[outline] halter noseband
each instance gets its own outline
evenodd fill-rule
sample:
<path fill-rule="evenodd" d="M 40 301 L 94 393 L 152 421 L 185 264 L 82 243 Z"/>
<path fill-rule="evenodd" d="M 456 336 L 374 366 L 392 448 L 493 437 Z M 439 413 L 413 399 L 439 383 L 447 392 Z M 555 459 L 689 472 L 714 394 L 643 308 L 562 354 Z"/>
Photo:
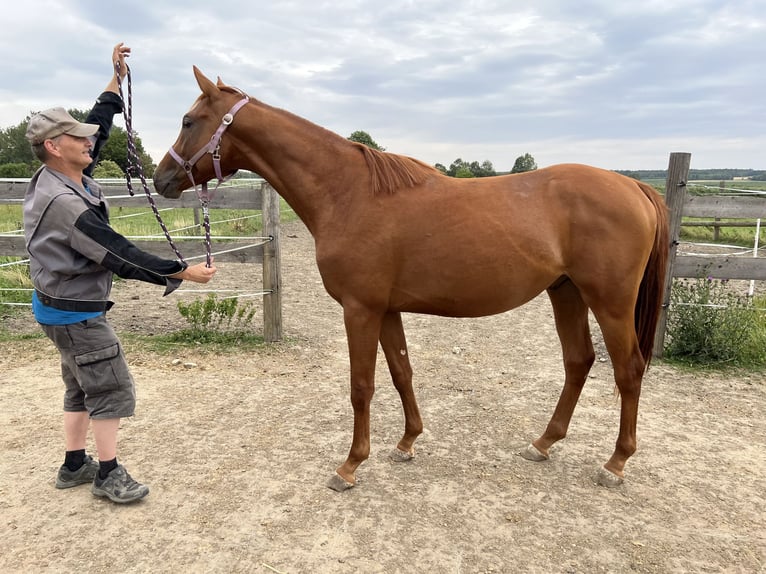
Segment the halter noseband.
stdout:
<path fill-rule="evenodd" d="M 223 134 L 233 121 L 236 114 L 249 100 L 249 97 L 243 94 L 242 99 L 237 102 L 223 117 L 219 126 L 211 138 L 210 141 L 188 160 L 184 160 L 171 146 L 168 154 L 182 166 L 196 191 L 197 185 L 192 174 L 192 170 L 194 166 L 206 153 L 211 153 L 215 172 L 218 183 L 215 189 L 230 178 L 232 174 L 227 177 L 222 176 L 220 161 L 221 160 L 220 151 L 220 142 Z M 203 193 L 207 193 L 207 182 L 202 184 Z M 203 200 L 202 194 L 199 199 Z"/>

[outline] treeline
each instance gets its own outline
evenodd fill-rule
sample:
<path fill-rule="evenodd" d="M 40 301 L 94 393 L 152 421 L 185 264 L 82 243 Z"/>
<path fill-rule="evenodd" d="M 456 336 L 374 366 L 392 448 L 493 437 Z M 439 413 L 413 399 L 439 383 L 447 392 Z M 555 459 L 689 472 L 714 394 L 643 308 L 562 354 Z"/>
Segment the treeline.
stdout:
<path fill-rule="evenodd" d="M 475 161 L 466 161 L 461 158 L 457 158 L 447 167 L 440 163 L 437 163 L 433 166 L 447 176 L 459 178 L 472 178 L 491 177 L 498 174 L 491 161 L 485 160 L 481 162 Z M 510 173 L 518 173 L 536 170 L 537 165 L 532 155 L 528 153 L 517 157 Z M 346 139 L 362 144 L 379 151 L 385 151 L 385 148 L 381 146 L 365 131 L 361 130 L 356 130 Z"/>
<path fill-rule="evenodd" d="M 689 176 L 689 180 L 706 180 L 717 181 L 732 180 L 735 178 L 749 178 L 755 181 L 766 181 L 766 170 L 740 169 L 690 169 Z M 641 180 L 660 179 L 665 179 L 667 175 L 667 170 L 616 170 L 618 173 Z"/>
<path fill-rule="evenodd" d="M 27 126 L 32 113 L 21 122 L 15 126 L 0 130 L 0 178 L 30 178 L 40 166 L 40 162 L 34 155 L 28 142 L 25 137 Z M 100 153 L 99 162 L 94 171 L 94 177 L 107 178 L 115 178 L 124 177 L 129 164 L 127 150 L 127 133 L 122 127 L 114 126 L 109 139 L 103 147 Z M 152 176 L 155 166 L 151 157 L 145 151 L 139 136 L 134 133 L 134 141 L 144 172 L 148 176 Z M 88 110 L 69 109 L 70 115 L 79 121 L 84 121 L 88 114 Z"/>

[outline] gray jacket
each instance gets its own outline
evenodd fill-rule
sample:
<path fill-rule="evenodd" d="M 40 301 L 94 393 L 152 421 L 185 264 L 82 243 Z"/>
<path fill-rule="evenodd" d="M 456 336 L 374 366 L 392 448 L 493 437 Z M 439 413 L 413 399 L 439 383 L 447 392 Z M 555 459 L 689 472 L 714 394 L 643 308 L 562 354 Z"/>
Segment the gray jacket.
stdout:
<path fill-rule="evenodd" d="M 113 275 L 166 286 L 165 294 L 172 292 L 181 284 L 181 280 L 168 277 L 185 269 L 186 265 L 180 261 L 163 259 L 143 251 L 113 229 L 109 223 L 108 203 L 102 194 L 100 186 L 86 174 L 82 178 L 91 193 L 84 192 L 80 186 L 59 172 L 43 165 L 29 182 L 23 205 L 24 229 L 27 249 L 30 256 L 30 274 L 41 301 L 48 306 L 68 311 L 106 311 L 112 304 L 109 300 Z M 105 111 L 100 98 L 86 122 L 101 124 L 98 140 L 106 140 L 111 123 L 111 113 L 108 126 L 104 126 Z M 94 112 L 101 113 L 100 121 L 90 121 Z"/>

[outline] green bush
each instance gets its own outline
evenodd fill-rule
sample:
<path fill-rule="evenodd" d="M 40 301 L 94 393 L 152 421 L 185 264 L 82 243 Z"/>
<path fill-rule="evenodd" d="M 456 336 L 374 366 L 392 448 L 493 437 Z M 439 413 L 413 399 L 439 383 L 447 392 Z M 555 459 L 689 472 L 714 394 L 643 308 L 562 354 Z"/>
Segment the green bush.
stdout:
<path fill-rule="evenodd" d="M 689 279 L 674 280 L 671 290 L 670 305 L 667 322 L 665 356 L 695 366 L 713 366 L 760 367 L 766 365 L 766 316 L 763 310 L 763 300 L 752 300 L 733 291 L 726 280 L 707 279 Z"/>
<path fill-rule="evenodd" d="M 246 329 L 250 324 L 255 314 L 256 310 L 252 302 L 240 304 L 236 297 L 218 299 L 214 293 L 210 293 L 205 299 L 199 299 L 187 304 L 179 300 L 177 305 L 180 313 L 189 323 L 192 331 L 202 332 L 209 331 L 219 332 L 230 331 L 240 331 Z"/>
<path fill-rule="evenodd" d="M 29 165 L 25 163 L 8 163 L 0 165 L 0 178 L 27 178 L 32 176 L 35 170 Z"/>

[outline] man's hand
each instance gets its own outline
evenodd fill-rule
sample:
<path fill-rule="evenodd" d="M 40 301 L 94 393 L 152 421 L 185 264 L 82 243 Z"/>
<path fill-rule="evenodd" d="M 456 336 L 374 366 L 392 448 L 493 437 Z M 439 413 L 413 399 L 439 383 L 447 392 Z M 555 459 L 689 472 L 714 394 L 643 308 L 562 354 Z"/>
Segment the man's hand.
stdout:
<path fill-rule="evenodd" d="M 122 81 L 127 74 L 127 66 L 125 60 L 130 54 L 131 48 L 123 44 L 125 43 L 119 43 L 114 46 L 112 56 L 112 76 L 107 86 L 104 91 L 111 92 L 119 94 L 119 88 Z M 119 81 L 117 75 L 116 66 L 119 62 Z"/>
<path fill-rule="evenodd" d="M 206 263 L 203 262 L 198 264 L 187 267 L 184 271 L 173 275 L 171 277 L 183 280 L 187 280 L 199 283 L 208 283 L 217 271 L 217 269 L 211 263 L 211 267 L 206 267 Z"/>
<path fill-rule="evenodd" d="M 127 74 L 127 66 L 125 60 L 125 58 L 129 56 L 131 51 L 130 47 L 124 45 L 124 43 L 119 43 L 113 48 L 112 61 L 113 67 L 114 69 L 119 61 L 120 82 L 124 79 Z"/>

